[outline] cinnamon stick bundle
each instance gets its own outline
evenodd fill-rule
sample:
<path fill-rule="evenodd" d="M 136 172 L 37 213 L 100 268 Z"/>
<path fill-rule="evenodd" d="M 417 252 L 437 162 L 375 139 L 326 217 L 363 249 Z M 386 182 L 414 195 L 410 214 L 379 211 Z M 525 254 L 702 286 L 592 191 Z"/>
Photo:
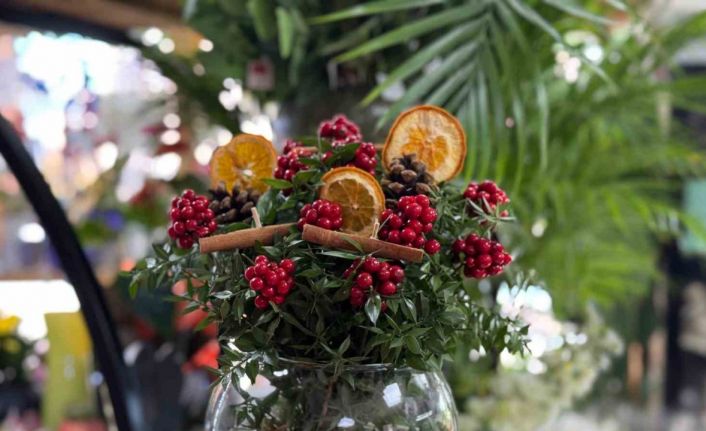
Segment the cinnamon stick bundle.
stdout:
<path fill-rule="evenodd" d="M 294 224 L 288 223 L 240 230 L 228 233 L 199 239 L 200 252 L 205 254 L 210 252 L 253 247 L 257 242 L 267 245 L 272 244 L 275 235 L 286 235 Z"/>
<path fill-rule="evenodd" d="M 377 256 L 381 257 L 418 263 L 422 261 L 424 253 L 421 249 L 414 248 L 391 243 L 373 238 L 358 236 L 324 229 L 313 225 L 307 224 L 303 228 L 302 238 L 306 241 L 333 248 L 349 250 L 356 250 L 355 246 L 348 241 L 351 240 L 357 242 L 366 253 L 373 253 Z"/>

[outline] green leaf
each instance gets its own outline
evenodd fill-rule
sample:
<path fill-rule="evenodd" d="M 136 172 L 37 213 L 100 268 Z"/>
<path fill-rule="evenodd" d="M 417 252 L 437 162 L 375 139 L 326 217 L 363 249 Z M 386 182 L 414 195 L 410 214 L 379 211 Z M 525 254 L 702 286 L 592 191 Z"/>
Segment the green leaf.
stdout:
<path fill-rule="evenodd" d="M 370 15 L 375 14 L 409 9 L 423 7 L 442 3 L 446 0 L 378 0 L 356 5 L 347 9 L 309 19 L 309 22 L 313 24 L 320 24 Z"/>
<path fill-rule="evenodd" d="M 335 257 L 344 259 L 351 260 L 359 259 L 359 256 L 348 252 L 338 251 L 327 251 L 320 253 L 322 255 Z"/>
<path fill-rule="evenodd" d="M 291 182 L 279 179 L 271 178 L 266 178 L 261 180 L 263 182 L 271 187 L 276 190 L 282 190 L 289 189 L 293 187 L 293 185 Z"/>
<path fill-rule="evenodd" d="M 592 13 L 576 5 L 571 4 L 566 0 L 544 0 L 544 2 L 568 14 L 594 22 L 598 24 L 605 25 L 615 24 L 615 21 Z"/>
<path fill-rule="evenodd" d="M 289 58 L 292 51 L 295 34 L 294 25 L 291 16 L 285 8 L 281 7 L 277 7 L 276 10 L 277 23 L 279 40 L 279 47 L 280 55 L 285 59 Z"/>
<path fill-rule="evenodd" d="M 252 18 L 256 33 L 261 40 L 266 41 L 271 40 L 275 34 L 275 29 L 276 27 L 271 24 L 276 20 L 274 11 L 272 8 L 272 3 L 268 1 L 258 0 L 248 0 L 246 7 Z"/>
<path fill-rule="evenodd" d="M 458 45 L 463 42 L 480 28 L 482 21 L 476 20 L 458 27 L 454 29 L 447 34 L 438 38 L 433 42 L 418 51 L 412 56 L 397 67 L 385 77 L 385 80 L 376 86 L 366 95 L 361 104 L 365 106 L 370 104 L 374 100 L 378 98 L 382 92 L 397 82 L 409 77 L 420 70 L 435 58 L 445 53 L 452 48 L 458 48 Z"/>
<path fill-rule="evenodd" d="M 334 58 L 338 62 L 345 62 L 376 51 L 395 45 L 406 42 L 413 38 L 452 24 L 466 20 L 479 13 L 485 7 L 481 4 L 464 5 L 449 9 L 424 18 L 419 19 L 375 38 L 365 43 Z"/>
<path fill-rule="evenodd" d="M 351 343 L 350 336 L 348 336 L 341 344 L 338 349 L 337 354 L 342 357 L 349 348 Z"/>
<path fill-rule="evenodd" d="M 520 0 L 504 0 L 521 16 L 529 22 L 537 26 L 548 34 L 559 43 L 564 42 L 558 31 L 537 12 Z"/>
<path fill-rule="evenodd" d="M 370 296 L 366 302 L 364 309 L 366 314 L 371 322 L 375 325 L 380 315 L 381 309 L 381 299 L 380 295 L 376 293 Z"/>
<path fill-rule="evenodd" d="M 422 353 L 422 351 L 421 347 L 417 338 L 413 336 L 408 335 L 404 337 L 405 344 L 408 349 L 413 353 L 418 355 Z"/>

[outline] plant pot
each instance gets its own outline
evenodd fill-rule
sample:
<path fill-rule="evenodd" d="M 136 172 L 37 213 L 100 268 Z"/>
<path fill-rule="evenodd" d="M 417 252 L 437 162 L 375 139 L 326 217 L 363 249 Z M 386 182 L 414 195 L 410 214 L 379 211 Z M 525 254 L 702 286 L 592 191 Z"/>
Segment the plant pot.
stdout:
<path fill-rule="evenodd" d="M 340 368 L 338 373 L 316 364 L 280 360 L 278 366 L 262 365 L 253 384 L 242 370 L 237 370 L 215 387 L 211 397 L 206 419 L 206 431 L 256 430 L 330 430 L 334 429 L 357 430 L 440 430 L 455 431 L 457 427 L 457 413 L 450 389 L 442 373 L 437 371 L 426 372 L 407 368 L 396 369 L 381 365 L 348 366 Z"/>

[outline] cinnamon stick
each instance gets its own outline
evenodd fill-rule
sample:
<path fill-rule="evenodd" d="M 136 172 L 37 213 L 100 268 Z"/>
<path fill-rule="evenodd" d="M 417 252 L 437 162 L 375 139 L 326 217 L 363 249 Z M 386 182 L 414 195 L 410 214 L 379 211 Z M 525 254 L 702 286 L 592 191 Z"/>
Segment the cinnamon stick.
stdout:
<path fill-rule="evenodd" d="M 422 261 L 424 254 L 422 250 L 414 248 L 391 243 L 373 238 L 358 236 L 324 229 L 313 225 L 307 224 L 303 228 L 302 238 L 306 241 L 321 245 L 328 247 L 349 250 L 356 250 L 355 246 L 347 240 L 356 241 L 366 253 L 372 253 L 380 257 L 406 261 L 418 263 Z"/>
<path fill-rule="evenodd" d="M 254 246 L 257 242 L 267 245 L 272 244 L 275 235 L 286 235 L 294 224 L 288 223 L 240 230 L 224 234 L 199 239 L 200 252 L 205 254 L 210 252 L 227 250 L 248 248 Z"/>

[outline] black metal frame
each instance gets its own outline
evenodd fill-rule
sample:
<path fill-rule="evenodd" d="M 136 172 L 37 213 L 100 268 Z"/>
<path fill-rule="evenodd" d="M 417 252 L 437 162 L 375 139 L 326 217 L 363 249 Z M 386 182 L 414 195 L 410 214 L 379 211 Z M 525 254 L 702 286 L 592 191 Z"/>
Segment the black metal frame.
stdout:
<path fill-rule="evenodd" d="M 104 377 L 112 401 L 116 423 L 120 431 L 140 431 L 144 429 L 142 413 L 137 387 L 125 364 L 122 354 L 122 348 L 119 340 L 101 288 L 79 242 L 77 237 L 62 208 L 34 163 L 19 137 L 9 122 L 0 115 L 0 152 L 17 179 L 48 235 L 69 281 L 73 286 L 80 301 L 83 315 L 93 342 L 96 360 Z"/>

